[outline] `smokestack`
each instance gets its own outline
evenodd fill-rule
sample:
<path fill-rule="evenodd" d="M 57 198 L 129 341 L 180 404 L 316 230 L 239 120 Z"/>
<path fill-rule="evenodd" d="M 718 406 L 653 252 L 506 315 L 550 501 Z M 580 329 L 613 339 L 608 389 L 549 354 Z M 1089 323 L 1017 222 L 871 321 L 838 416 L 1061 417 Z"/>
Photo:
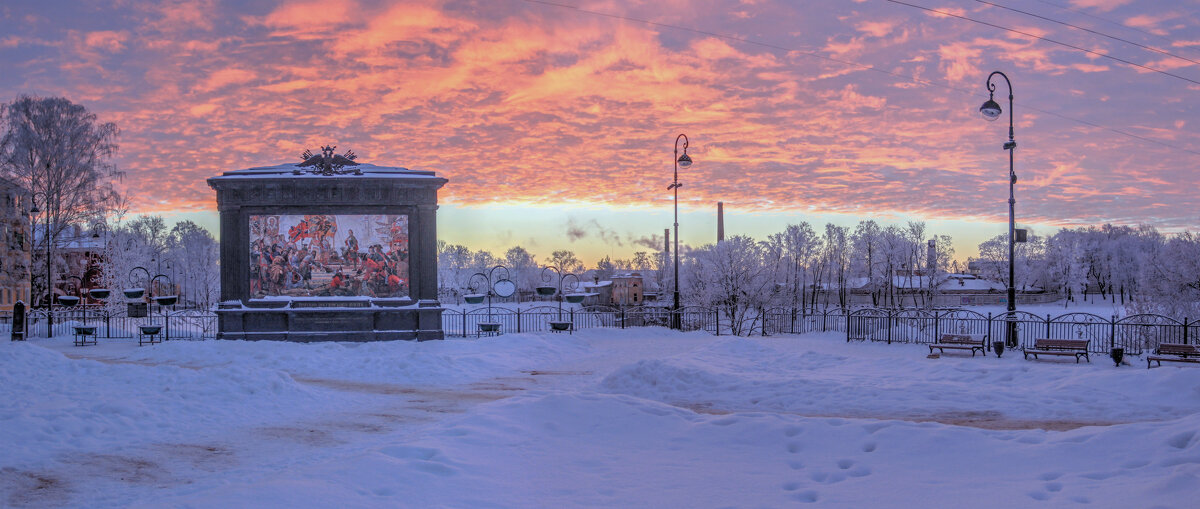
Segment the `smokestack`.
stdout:
<path fill-rule="evenodd" d="M 724 225 L 723 206 L 723 202 L 718 202 L 717 207 L 717 242 L 721 242 L 724 241 Z"/>
<path fill-rule="evenodd" d="M 664 230 L 665 248 L 665 253 L 669 256 L 671 253 L 671 244 L 670 229 L 668 228 Z"/>

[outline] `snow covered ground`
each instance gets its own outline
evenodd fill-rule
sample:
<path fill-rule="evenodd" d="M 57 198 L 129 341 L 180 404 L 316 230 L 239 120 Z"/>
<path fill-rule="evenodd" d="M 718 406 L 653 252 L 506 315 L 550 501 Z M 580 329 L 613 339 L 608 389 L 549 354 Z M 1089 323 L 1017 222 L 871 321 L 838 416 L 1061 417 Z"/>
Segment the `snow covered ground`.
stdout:
<path fill-rule="evenodd" d="M 847 344 L 839 333 L 743 338 L 645 328 L 620 330 L 595 329 L 566 334 L 510 334 L 488 339 L 356 344 L 297 344 L 270 342 L 173 342 L 143 347 L 117 340 L 77 349 L 68 337 L 0 345 L 0 506 L 139 507 L 852 507 L 1194 507 L 1200 491 L 1200 368 L 1178 365 L 1147 370 L 1137 362 L 1116 369 L 1108 359 L 1028 361 L 1013 353 L 1000 359 L 952 354 L 928 360 L 923 345 Z"/>

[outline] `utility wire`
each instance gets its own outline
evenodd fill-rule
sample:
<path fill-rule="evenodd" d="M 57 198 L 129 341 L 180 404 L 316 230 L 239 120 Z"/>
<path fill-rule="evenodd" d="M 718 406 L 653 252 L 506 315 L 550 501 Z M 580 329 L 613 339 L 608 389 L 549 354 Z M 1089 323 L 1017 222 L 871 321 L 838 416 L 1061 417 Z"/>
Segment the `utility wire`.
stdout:
<path fill-rule="evenodd" d="M 1088 49 L 1023 31 L 1002 26 L 941 10 L 926 7 L 897 0 L 884 0 L 889 2 L 914 8 L 987 26 L 1051 43 L 1100 57 L 1117 61 L 1135 67 L 1172 77 L 1195 84 L 1200 85 L 1199 81 L 1166 71 L 1137 63 L 1101 52 Z"/>
<path fill-rule="evenodd" d="M 584 9 L 571 5 L 545 0 L 520 0 L 526 2 L 573 10 L 584 14 L 626 21 L 684 32 L 699 34 L 791 53 L 796 53 L 866 70 L 881 73 L 913 83 L 955 91 L 967 95 L 977 95 L 973 91 L 938 82 L 921 79 L 911 75 L 899 73 L 852 61 L 830 57 L 811 51 L 796 49 L 735 36 L 626 16 Z M 1194 150 L 1135 134 L 1126 131 L 1030 106 L 1022 104 L 1022 106 L 1031 110 L 1131 138 L 1199 156 L 1200 150 Z"/>
<path fill-rule="evenodd" d="M 1132 41 L 1069 23 L 1060 21 L 1033 13 L 1018 9 L 1005 6 L 984 0 L 975 0 L 976 2 L 1032 17 L 1096 35 L 1131 45 L 1192 63 L 1200 65 L 1200 61 L 1194 60 L 1183 56 L 1177 55 L 1155 47 L 1148 46 Z"/>
<path fill-rule="evenodd" d="M 1158 38 L 1167 42 L 1173 42 L 1168 39 L 1160 35 L 1135 27 L 1130 26 L 1120 22 L 1112 20 L 1099 16 L 1094 15 L 1081 9 L 1074 9 L 1045 0 L 1036 0 L 1043 4 L 1049 5 L 1061 10 L 1078 14 L 1088 17 L 1113 25 L 1126 29 L 1136 31 L 1146 35 Z"/>
<path fill-rule="evenodd" d="M 849 66 L 881 73 L 908 80 L 920 84 L 939 86 L 945 86 L 911 76 L 856 62 L 823 55 L 814 51 L 795 49 L 736 36 L 724 34 L 626 16 L 584 9 L 571 5 L 545 0 L 521 0 L 528 3 L 533 3 L 574 10 L 586 14 L 615 19 L 709 36 L 786 52 L 793 52 Z M 954 88 L 956 90 L 969 93 L 967 90 Z"/>

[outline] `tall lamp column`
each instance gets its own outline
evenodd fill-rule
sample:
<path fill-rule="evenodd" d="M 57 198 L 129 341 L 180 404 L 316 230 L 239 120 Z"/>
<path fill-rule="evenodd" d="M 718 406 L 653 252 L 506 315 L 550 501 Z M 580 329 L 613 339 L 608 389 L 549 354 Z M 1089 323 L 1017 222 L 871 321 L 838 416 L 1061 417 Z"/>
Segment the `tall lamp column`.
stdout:
<path fill-rule="evenodd" d="M 678 170 L 681 166 L 686 169 L 692 164 L 692 159 L 686 154 L 689 143 L 687 135 L 682 133 L 677 136 L 675 141 L 673 161 L 674 165 L 673 182 L 668 189 L 674 191 L 674 275 L 673 308 L 671 318 L 671 329 L 681 330 L 679 276 L 679 234 L 678 211 L 678 190 L 682 185 L 678 180 Z M 683 155 L 679 154 L 681 139 L 683 143 Z"/>
<path fill-rule="evenodd" d="M 47 324 L 47 337 L 53 337 L 54 302 L 53 289 L 53 280 L 51 274 L 52 263 L 51 258 L 51 234 L 49 221 L 51 212 L 48 194 L 43 192 L 38 191 L 33 194 L 32 199 L 33 201 L 30 213 L 35 215 L 41 212 L 37 207 L 37 196 L 41 196 L 46 207 L 45 216 L 45 228 L 43 234 L 43 240 L 46 245 L 46 272 L 45 283 L 47 287 L 47 299 L 48 303 Z M 31 302 L 32 300 L 32 275 L 31 277 Z"/>
<path fill-rule="evenodd" d="M 1004 143 L 1003 149 L 1009 151 L 1009 227 L 1008 231 L 1009 263 L 1009 272 L 1007 292 L 1007 306 L 1008 316 L 1006 334 L 1006 345 L 1014 349 L 1017 345 L 1017 325 L 1014 314 L 1016 309 L 1015 270 L 1015 200 L 1014 189 L 1017 178 L 1015 174 L 1015 151 L 1013 101 L 1013 92 L 1011 82 L 1003 72 L 994 71 L 987 78 L 986 85 L 989 92 L 989 99 L 980 108 L 981 115 L 988 121 L 994 121 L 1001 115 L 1003 111 L 999 104 L 994 101 L 994 93 L 996 86 L 991 80 L 996 76 L 1002 77 L 1008 86 L 1009 118 L 1008 141 Z"/>

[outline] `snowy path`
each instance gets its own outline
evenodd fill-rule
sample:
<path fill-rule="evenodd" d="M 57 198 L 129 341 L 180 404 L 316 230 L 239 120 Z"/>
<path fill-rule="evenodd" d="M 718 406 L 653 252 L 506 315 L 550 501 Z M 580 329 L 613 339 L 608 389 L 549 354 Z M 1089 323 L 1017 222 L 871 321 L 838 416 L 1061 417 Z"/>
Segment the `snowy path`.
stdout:
<path fill-rule="evenodd" d="M 779 507 L 805 503 L 834 507 L 968 506 L 973 507 L 1189 507 L 1200 486 L 1200 369 L 1115 367 L 1101 359 L 1088 364 L 952 356 L 926 360 L 923 346 L 845 343 L 837 334 L 745 339 L 647 329 L 501 336 L 492 340 L 354 345 L 204 342 L 139 347 L 117 343 L 74 349 L 68 338 L 0 346 L 0 430 L 9 452 L 0 463 L 0 506 L 183 507 L 516 507 L 609 506 Z"/>

